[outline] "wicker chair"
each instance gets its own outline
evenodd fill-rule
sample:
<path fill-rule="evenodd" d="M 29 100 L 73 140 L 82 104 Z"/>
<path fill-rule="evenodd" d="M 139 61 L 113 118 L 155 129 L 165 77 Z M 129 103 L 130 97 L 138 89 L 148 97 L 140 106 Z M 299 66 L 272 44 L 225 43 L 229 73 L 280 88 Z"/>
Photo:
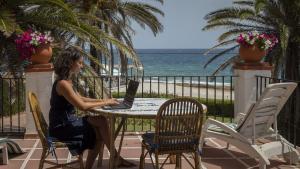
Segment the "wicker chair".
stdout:
<path fill-rule="evenodd" d="M 67 146 L 64 143 L 56 141 L 52 138 L 48 137 L 48 126 L 45 120 L 40 108 L 39 103 L 35 94 L 29 91 L 28 96 L 29 103 L 34 120 L 36 128 L 42 144 L 43 149 L 41 159 L 39 165 L 39 169 L 43 169 L 44 163 L 47 163 L 53 165 L 53 166 L 49 168 L 75 168 L 71 166 L 71 165 L 75 163 L 79 163 L 79 165 L 80 169 L 84 169 L 82 154 L 78 156 L 78 159 L 74 161 L 67 163 L 58 163 L 55 151 L 55 148 L 62 148 Z M 56 163 L 48 160 L 46 159 L 50 153 L 54 155 L 56 159 Z"/>
<path fill-rule="evenodd" d="M 142 135 L 143 139 L 142 144 L 142 151 L 140 159 L 140 169 L 144 169 L 145 157 L 149 153 L 154 168 L 159 169 L 159 165 L 158 156 L 164 154 L 168 154 L 167 158 L 162 164 L 160 168 L 165 164 L 169 157 L 175 155 L 176 157 L 176 168 L 181 168 L 181 156 L 183 156 L 192 167 L 198 169 L 200 168 L 200 160 L 198 148 L 201 131 L 203 120 L 204 115 L 202 105 L 197 101 L 191 98 L 177 98 L 166 101 L 159 109 L 156 119 L 155 133 L 146 133 Z M 194 166 L 183 153 L 192 153 L 194 158 L 195 166 Z M 152 154 L 154 154 L 155 159 L 152 158 Z M 145 154 L 145 149 L 147 151 Z"/>

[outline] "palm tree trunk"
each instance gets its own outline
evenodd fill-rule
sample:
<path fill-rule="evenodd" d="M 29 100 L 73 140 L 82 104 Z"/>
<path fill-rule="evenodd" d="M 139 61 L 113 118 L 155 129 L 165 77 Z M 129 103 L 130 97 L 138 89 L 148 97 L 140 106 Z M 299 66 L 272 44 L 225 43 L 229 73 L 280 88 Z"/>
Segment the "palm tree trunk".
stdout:
<path fill-rule="evenodd" d="M 112 43 L 109 43 L 110 45 L 111 61 L 111 68 L 110 72 L 111 76 L 113 76 L 114 64 L 114 56 L 113 47 Z"/>
<path fill-rule="evenodd" d="M 120 59 L 121 69 L 121 75 L 127 77 L 128 73 L 127 75 L 128 69 L 127 68 L 128 64 L 128 60 L 124 53 L 121 51 L 119 51 L 120 55 Z"/>
<path fill-rule="evenodd" d="M 90 53 L 94 58 L 98 58 L 97 53 L 97 49 L 92 45 L 90 45 Z M 92 61 L 91 60 L 90 66 L 92 67 L 95 72 L 97 72 L 98 68 L 97 69 L 97 64 Z"/>

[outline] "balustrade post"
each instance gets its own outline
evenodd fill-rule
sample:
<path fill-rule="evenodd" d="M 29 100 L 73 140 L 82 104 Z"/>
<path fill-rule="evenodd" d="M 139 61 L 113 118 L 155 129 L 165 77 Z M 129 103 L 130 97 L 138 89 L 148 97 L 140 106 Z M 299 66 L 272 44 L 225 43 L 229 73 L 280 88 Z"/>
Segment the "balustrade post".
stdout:
<path fill-rule="evenodd" d="M 251 103 L 255 103 L 256 99 L 256 92 L 260 89 L 260 85 L 264 85 L 264 82 L 258 86 L 257 85 L 257 76 L 260 76 L 271 77 L 271 71 L 273 67 L 271 66 L 267 63 L 235 63 L 234 67 L 233 65 L 235 79 L 234 80 L 234 119 L 235 117 L 235 120 L 239 113 L 247 113 L 247 111 Z"/>
<path fill-rule="evenodd" d="M 54 71 L 52 63 L 48 63 L 50 64 L 38 64 L 29 66 L 26 70 L 25 80 L 26 82 L 26 114 L 27 112 L 26 119 L 26 130 L 25 137 L 35 137 L 37 136 L 37 132 L 35 126 L 32 114 L 30 110 L 29 104 L 28 101 L 28 92 L 30 91 L 35 93 L 39 101 L 40 106 L 43 114 L 48 124 L 48 116 L 50 108 L 50 99 L 51 95 L 52 85 L 54 82 Z"/>

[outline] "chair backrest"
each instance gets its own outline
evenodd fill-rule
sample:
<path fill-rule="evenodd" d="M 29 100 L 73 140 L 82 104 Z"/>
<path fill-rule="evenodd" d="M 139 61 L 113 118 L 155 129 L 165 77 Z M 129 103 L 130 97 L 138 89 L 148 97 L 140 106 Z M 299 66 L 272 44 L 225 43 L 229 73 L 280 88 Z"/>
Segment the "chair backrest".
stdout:
<path fill-rule="evenodd" d="M 274 125 L 275 132 L 277 132 L 277 116 L 287 101 L 288 99 L 295 89 L 298 83 L 288 82 L 286 83 L 281 83 L 269 84 L 264 90 L 260 97 L 254 105 L 249 107 L 250 109 L 247 114 L 243 121 L 236 129 L 239 133 L 248 138 L 252 138 L 252 143 L 257 138 L 261 136 L 267 135 L 270 128 Z"/>
<path fill-rule="evenodd" d="M 47 124 L 45 119 L 43 115 L 40 107 L 39 104 L 38 100 L 36 96 L 33 92 L 29 92 L 28 94 L 28 98 L 30 107 L 34 120 L 37 131 L 42 143 L 43 147 L 48 147 L 47 139 L 48 133 L 48 124 Z"/>
<path fill-rule="evenodd" d="M 155 131 L 154 142 L 158 147 L 158 151 L 170 152 L 183 151 L 181 150 L 190 151 L 194 151 L 198 146 L 200 136 L 204 117 L 202 105 L 197 100 L 190 98 L 175 98 L 167 101 L 161 106 L 158 112 L 156 119 L 156 126 Z"/>

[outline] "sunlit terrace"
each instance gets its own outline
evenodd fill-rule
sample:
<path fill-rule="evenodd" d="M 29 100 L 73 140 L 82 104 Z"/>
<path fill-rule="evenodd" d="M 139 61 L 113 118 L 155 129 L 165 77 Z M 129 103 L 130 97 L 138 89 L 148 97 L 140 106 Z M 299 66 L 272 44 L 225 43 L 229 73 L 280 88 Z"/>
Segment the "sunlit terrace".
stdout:
<path fill-rule="evenodd" d="M 234 87 L 225 83 L 225 81 L 231 81 L 237 77 L 231 76 L 227 77 L 222 76 L 218 77 L 143 77 L 137 96 L 142 98 L 151 97 L 170 98 L 184 96 L 199 98 L 200 102 L 207 106 L 206 118 L 212 118 L 222 122 L 233 122 L 234 96 Z M 42 147 L 41 142 L 37 136 L 26 136 L 24 139 L 24 134 L 26 126 L 26 116 L 31 115 L 20 111 L 13 113 L 13 111 L 25 109 L 21 107 L 12 108 L 8 110 L 8 115 L 1 117 L 1 130 L 3 137 L 9 137 L 19 145 L 26 152 L 20 155 L 12 154 L 9 155 L 9 160 L 7 165 L 0 165 L 0 169 L 27 169 L 38 168 L 42 151 Z M 227 142 L 211 137 L 205 139 L 205 144 L 201 150 L 201 162 L 203 166 L 209 169 L 242 169 L 259 168 L 259 164 L 258 160 L 249 156 L 247 152 L 242 151 L 236 147 L 231 145 L 227 148 Z M 155 121 L 150 119 L 133 119 L 131 118 L 126 121 L 126 131 L 121 152 L 121 156 L 135 163 L 137 166 L 132 168 L 139 168 L 140 157 L 141 153 L 141 135 L 147 131 L 154 131 Z M 114 97 L 123 97 L 126 86 L 118 85 L 122 83 L 121 79 L 108 79 L 102 82 L 109 86 L 108 88 Z M 300 166 L 291 165 L 281 156 L 275 156 L 270 159 L 270 165 L 267 166 L 268 169 L 284 169 L 299 168 Z M 298 132 L 294 132 L 294 135 L 283 132 L 282 131 L 298 131 L 298 128 L 293 128 L 285 123 L 280 127 L 289 126 L 280 130 L 287 139 L 292 140 L 291 143 L 296 145 Z M 59 148 L 56 151 L 59 162 L 69 162 L 75 159 L 73 158 L 67 149 Z M 103 161 L 101 167 L 95 163 L 93 168 L 108 168 L 109 158 L 109 153 L 106 147 L 103 154 Z M 271 80 L 260 77 L 257 77 L 258 85 L 264 88 L 266 82 L 271 82 Z M 145 161 L 145 168 L 153 168 L 149 155 L 148 154 Z M 182 158 L 182 168 L 192 168 L 185 159 Z M 167 160 L 166 164 L 163 168 L 175 168 L 175 164 Z M 16 93 L 17 99 L 22 100 L 24 92 Z M 262 144 L 269 141 L 266 139 L 261 139 L 255 144 Z M 195 83 L 187 86 L 186 81 L 194 81 L 198 82 L 199 78 L 199 83 Z M 161 163 L 165 160 L 167 156 L 163 155 L 159 157 Z M 192 155 L 188 154 L 186 156 L 193 164 Z M 200 84 L 201 79 L 206 79 L 211 80 Z M 116 146 L 118 146 L 120 139 L 120 135 L 116 140 Z M 48 158 L 55 162 L 55 157 L 50 155 Z M 174 85 L 174 81 L 178 82 L 181 81 L 180 85 Z M 86 151 L 84 155 L 84 160 L 86 160 Z M 220 82 L 222 83 L 214 85 Z M 171 81 L 166 81 L 168 79 Z M 46 168 L 47 164 L 44 167 Z"/>

